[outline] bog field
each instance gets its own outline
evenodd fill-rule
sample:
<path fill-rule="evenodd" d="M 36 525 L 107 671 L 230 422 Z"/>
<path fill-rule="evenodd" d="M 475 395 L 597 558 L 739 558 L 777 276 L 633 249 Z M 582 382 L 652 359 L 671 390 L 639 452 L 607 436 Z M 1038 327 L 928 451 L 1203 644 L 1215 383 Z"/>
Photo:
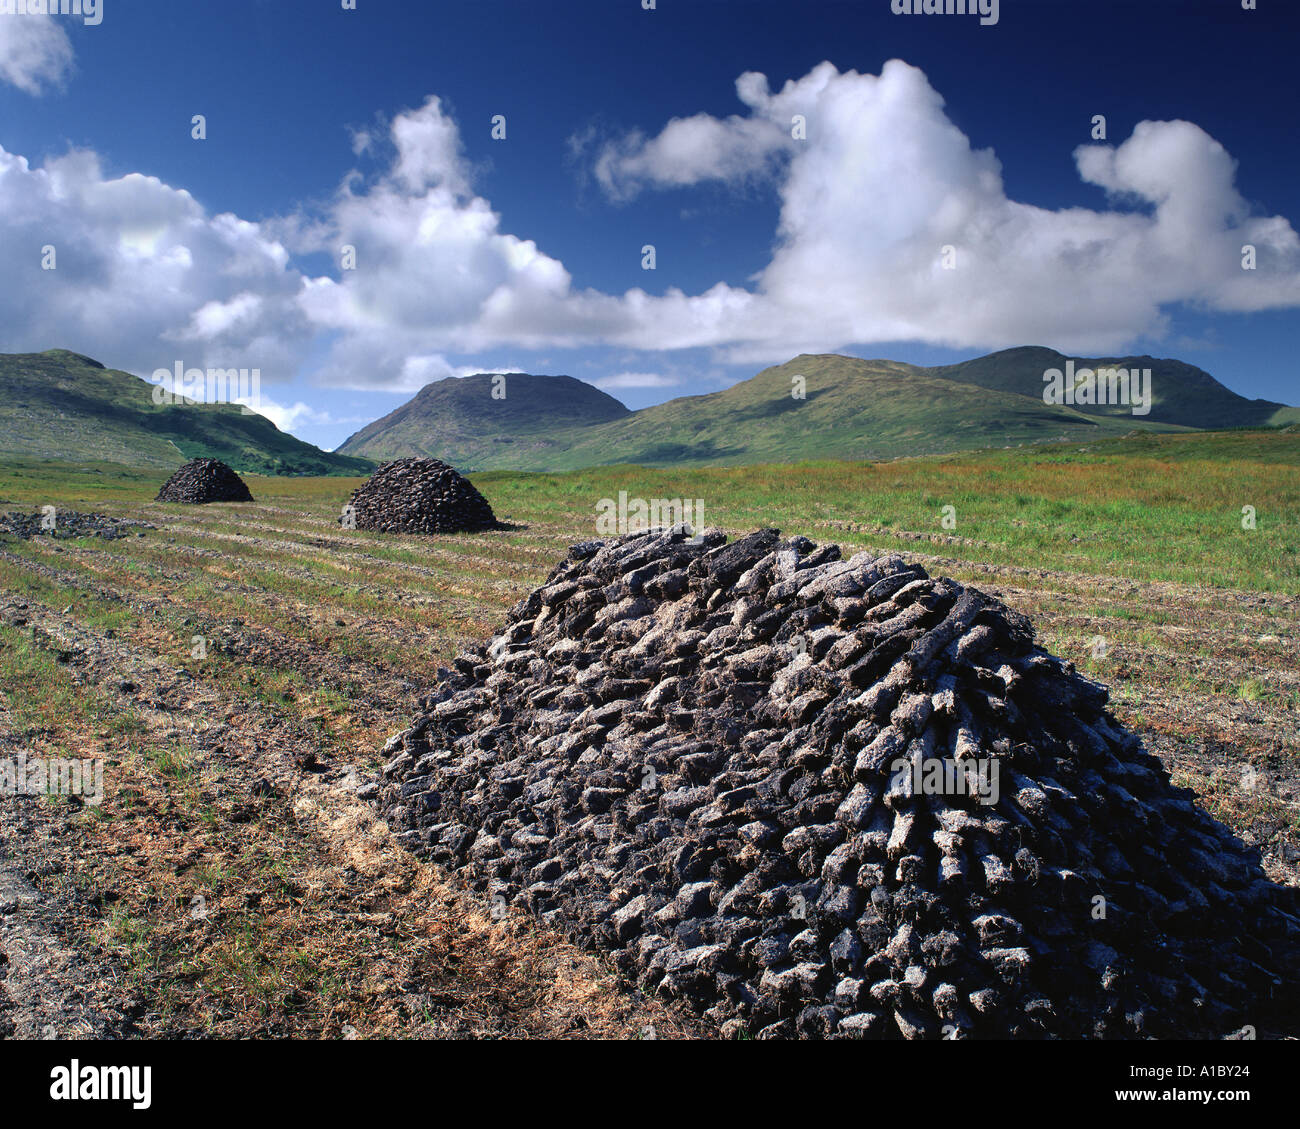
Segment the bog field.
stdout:
<path fill-rule="evenodd" d="M 75 512 L 143 522 L 121 538 L 0 535 L 0 758 L 103 760 L 103 803 L 0 795 L 0 1033 L 22 1037 L 670 1037 L 712 1034 L 695 1015 L 629 989 L 602 960 L 519 912 L 502 913 L 399 847 L 366 798 L 389 738 L 409 725 L 419 699 L 463 645 L 490 635 L 514 604 L 543 581 L 571 544 L 596 538 L 603 500 L 691 499 L 701 523 L 738 536 L 766 526 L 856 551 L 892 551 L 998 598 L 1031 618 L 1041 644 L 1111 690 L 1111 709 L 1212 813 L 1261 850 L 1270 879 L 1300 886 L 1300 434 L 1247 431 L 1136 437 L 870 464 L 834 463 L 671 470 L 616 467 L 559 474 L 486 473 L 471 476 L 504 528 L 481 533 L 419 537 L 359 532 L 338 519 L 359 479 L 245 477 L 256 502 L 184 506 L 152 501 L 167 472 L 30 460 L 0 462 L 0 513 Z"/>

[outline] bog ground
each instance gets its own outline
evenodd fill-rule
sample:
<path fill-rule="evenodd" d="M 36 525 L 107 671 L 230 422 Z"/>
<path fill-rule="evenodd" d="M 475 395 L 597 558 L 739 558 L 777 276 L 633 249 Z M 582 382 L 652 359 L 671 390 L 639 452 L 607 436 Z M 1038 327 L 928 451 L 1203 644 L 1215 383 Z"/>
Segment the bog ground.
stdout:
<path fill-rule="evenodd" d="M 1260 847 L 1275 881 L 1300 884 L 1298 628 L 1300 437 L 1246 432 L 1123 440 L 891 463 L 676 471 L 613 468 L 562 475 L 473 475 L 506 530 L 454 536 L 394 537 L 341 529 L 337 518 L 358 480 L 247 478 L 257 503 L 180 506 L 154 504 L 160 473 L 29 461 L 0 463 L 0 511 L 38 512 L 43 505 L 152 522 L 144 537 L 3 540 L 0 544 L 0 755 L 105 757 L 106 801 L 99 807 L 0 797 L 0 1031 L 25 1035 L 287 1035 L 336 1037 L 474 1035 L 663 1037 L 710 1033 L 694 1019 L 622 987 L 607 966 L 522 916 L 504 917 L 398 848 L 356 790 L 381 762 L 383 742 L 410 722 L 419 694 L 464 643 L 487 635 L 575 542 L 593 538 L 601 498 L 700 498 L 705 522 L 737 535 L 765 525 L 858 549 L 896 549 L 1031 616 L 1043 645 L 1112 687 L 1113 709 L 1214 813 Z"/>

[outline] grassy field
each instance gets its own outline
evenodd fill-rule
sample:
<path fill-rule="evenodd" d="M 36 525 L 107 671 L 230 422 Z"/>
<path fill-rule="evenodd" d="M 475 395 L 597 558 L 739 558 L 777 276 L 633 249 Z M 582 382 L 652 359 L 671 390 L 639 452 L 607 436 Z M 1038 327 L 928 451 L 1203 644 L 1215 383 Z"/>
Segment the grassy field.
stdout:
<path fill-rule="evenodd" d="M 104 1034 L 347 1037 L 435 1035 L 665 1037 L 699 1032 L 693 1019 L 622 989 L 601 962 L 517 915 L 498 921 L 445 877 L 396 848 L 356 790 L 382 760 L 381 745 L 414 715 L 417 697 L 464 642 L 490 633 L 513 602 L 541 581 L 572 543 L 594 537 L 600 498 L 702 498 L 705 523 L 739 534 L 764 525 L 857 549 L 894 550 L 991 593 L 1033 617 L 1042 643 L 1111 687 L 1114 710 L 1215 814 L 1258 843 L 1272 878 L 1300 885 L 1300 676 L 1295 659 L 1300 630 L 1300 435 L 1276 432 L 1167 435 L 874 464 L 834 463 L 676 471 L 623 467 L 558 474 L 485 473 L 473 477 L 508 530 L 422 539 L 341 530 L 336 519 L 357 480 L 248 478 L 257 503 L 183 507 L 152 503 L 162 473 L 22 460 L 0 463 L 0 511 L 55 507 L 146 520 L 157 528 L 119 541 L 0 538 L 0 755 L 104 757 L 107 797 L 101 808 L 0 798 L 0 863 L 31 907 L 27 936 L 13 936 L 0 872 L 0 942 L 10 949 L 9 1004 L 0 995 L 0 1027 Z M 22 952 L 47 952 L 42 992 L 24 988 Z"/>

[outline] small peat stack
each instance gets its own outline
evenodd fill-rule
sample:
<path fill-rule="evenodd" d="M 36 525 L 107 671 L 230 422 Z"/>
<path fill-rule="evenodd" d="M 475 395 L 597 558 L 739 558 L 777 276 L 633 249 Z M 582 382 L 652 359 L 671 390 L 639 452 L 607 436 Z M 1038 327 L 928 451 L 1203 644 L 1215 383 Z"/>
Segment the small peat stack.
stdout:
<path fill-rule="evenodd" d="M 247 486 L 239 475 L 225 463 L 213 458 L 197 458 L 186 463 L 175 472 L 160 489 L 155 501 L 189 504 L 204 504 L 214 502 L 250 502 L 254 500 Z"/>
<path fill-rule="evenodd" d="M 132 536 L 145 537 L 145 530 L 157 529 L 152 523 L 129 519 L 121 519 L 94 513 L 86 514 L 58 509 L 54 514 L 10 512 L 0 514 L 0 534 L 10 534 L 24 541 L 39 536 L 58 538 L 98 537 L 107 540 L 114 540 Z"/>
<path fill-rule="evenodd" d="M 653 533 L 575 546 L 544 585 L 518 604 L 493 642 L 459 656 L 410 728 L 390 741 L 376 801 L 406 846 L 458 871 L 483 896 L 524 907 L 612 957 L 630 979 L 691 1001 L 730 1034 L 746 1029 L 762 1037 L 1043 1038 L 1221 1037 L 1295 1012 L 1296 895 L 1265 880 L 1258 855 L 1207 814 L 1106 710 L 1107 691 L 1034 644 L 1031 623 L 992 598 L 891 556 L 842 558 L 838 548 L 764 530 L 727 545 L 722 534 Z"/>
<path fill-rule="evenodd" d="M 499 527 L 489 504 L 471 483 L 450 466 L 436 459 L 405 458 L 383 464 L 352 496 L 349 507 L 340 521 L 346 524 L 350 513 L 357 529 L 396 533 L 427 534 L 482 531 Z"/>

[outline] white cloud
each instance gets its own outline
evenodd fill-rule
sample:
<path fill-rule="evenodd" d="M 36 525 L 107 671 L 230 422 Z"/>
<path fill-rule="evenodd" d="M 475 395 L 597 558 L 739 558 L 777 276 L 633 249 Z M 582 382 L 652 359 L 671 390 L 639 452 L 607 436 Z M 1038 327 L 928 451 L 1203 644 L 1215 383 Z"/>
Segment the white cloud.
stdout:
<path fill-rule="evenodd" d="M 408 386 L 412 381 L 407 361 L 452 352 L 476 353 L 504 344 L 527 348 L 596 340 L 620 318 L 619 300 L 601 294 L 576 295 L 563 264 L 540 251 L 534 242 L 500 231 L 500 218 L 487 201 L 469 193 L 469 168 L 461 156 L 458 130 L 434 97 L 419 109 L 397 116 L 389 132 L 396 152 L 389 173 L 366 185 L 353 175 L 344 180 L 323 222 L 296 217 L 282 226 L 287 238 L 306 232 L 299 249 L 356 247 L 356 270 L 308 281 L 301 296 L 301 310 L 314 324 L 339 335 L 322 375 L 327 382 L 347 386 Z"/>
<path fill-rule="evenodd" d="M 528 239 L 506 231 L 490 202 L 474 192 L 458 129 L 437 97 L 397 117 L 387 126 L 392 162 L 375 176 L 349 171 L 325 206 L 262 224 L 205 211 L 188 192 L 141 174 L 107 177 L 95 154 L 77 150 L 37 168 L 0 148 L 0 257 L 9 272 L 0 333 L 10 350 L 68 347 L 142 374 L 174 366 L 261 368 L 265 385 L 290 377 L 311 357 L 326 385 L 410 391 L 433 380 L 485 370 L 447 358 L 592 346 L 655 352 L 706 346 L 720 359 L 759 363 L 874 342 L 909 340 L 973 349 L 1035 342 L 1083 352 L 1110 352 L 1163 332 L 1172 307 L 1244 311 L 1300 306 L 1300 241 L 1286 218 L 1254 216 L 1235 185 L 1235 164 L 1220 144 L 1189 122 L 1145 122 L 1121 146 L 1084 146 L 1074 153 L 1079 176 L 1105 193 L 1097 208 L 1046 209 L 1011 198 L 994 153 L 972 148 L 921 71 L 895 60 L 874 77 L 823 65 L 773 93 L 763 75 L 745 74 L 736 84 L 745 115 L 676 118 L 655 137 L 630 135 L 596 155 L 597 178 L 614 197 L 712 182 L 727 187 L 766 177 L 781 202 L 771 259 L 746 288 L 720 282 L 693 296 L 671 287 L 660 297 L 635 288 L 619 295 L 575 287 L 564 263 Z M 356 248 L 358 268 L 305 278 L 289 254 L 326 251 L 334 261 L 347 243 Z M 632 352 L 604 387 L 670 387 L 670 382 Z M 1257 246 L 1260 270 L 1241 271 L 1241 246 Z M 58 270 L 42 271 L 39 248 L 57 248 Z M 807 141 L 790 138 L 792 116 L 807 119 Z M 944 245 L 956 248 L 956 270 L 940 265 Z M 363 148 L 373 157 L 383 138 L 376 130 Z"/>
<path fill-rule="evenodd" d="M 246 404 L 258 413 L 270 420 L 282 432 L 291 433 L 303 424 L 324 425 L 343 422 L 334 419 L 328 411 L 317 409 L 301 401 L 297 401 L 291 405 L 282 405 L 259 394 L 255 402 L 250 398 L 236 398 L 235 403 Z"/>
<path fill-rule="evenodd" d="M 9 351 L 30 351 L 66 346 L 142 375 L 183 362 L 186 367 L 260 368 L 268 382 L 293 375 L 315 332 L 297 305 L 304 280 L 288 267 L 288 252 L 258 226 L 228 214 L 209 215 L 189 193 L 140 174 L 105 177 L 97 155 L 79 149 L 34 169 L 25 159 L 0 149 L 0 253 L 9 283 L 0 316 L 0 333 Z M 53 248 L 55 269 L 45 270 L 45 247 Z"/>
<path fill-rule="evenodd" d="M 371 149 L 373 138 L 370 132 L 364 129 L 350 130 L 351 145 L 354 155 L 359 156 Z"/>
<path fill-rule="evenodd" d="M 336 242 L 358 246 L 359 270 L 309 283 L 301 301 L 310 319 L 339 333 L 328 379 L 391 385 L 402 379 L 405 357 L 512 347 L 533 349 L 601 345 L 654 351 L 710 346 L 729 361 L 759 362 L 880 341 L 910 340 L 971 349 L 1033 342 L 1083 351 L 1109 351 L 1165 331 L 1169 307 L 1182 303 L 1224 311 L 1300 305 L 1300 244 L 1286 219 L 1252 217 L 1234 186 L 1234 166 L 1220 145 L 1190 122 L 1143 123 L 1119 149 L 1085 147 L 1075 154 L 1081 177 L 1113 194 L 1106 208 L 1054 210 L 1020 202 L 1008 195 L 995 154 L 973 149 L 920 69 L 892 60 L 878 76 L 840 72 L 828 62 L 774 92 L 761 74 L 746 73 L 735 84 L 746 114 L 719 119 L 700 114 L 670 121 L 654 138 L 635 134 L 607 143 L 592 160 L 596 178 L 614 199 L 710 181 L 731 187 L 764 177 L 780 196 L 781 212 L 771 260 L 746 289 L 720 282 L 693 296 L 671 287 L 658 298 L 635 288 L 621 295 L 576 289 L 564 264 L 527 240 L 504 231 L 489 201 L 473 194 L 454 125 L 436 98 L 394 121 L 390 134 L 397 153 L 389 173 L 370 184 L 347 178 L 326 220 Z M 1240 247 L 1250 241 L 1261 247 L 1259 272 L 1240 271 Z M 943 247 L 955 247 L 956 270 L 942 269 Z M 791 136 L 796 114 L 806 122 L 807 140 Z"/>
<path fill-rule="evenodd" d="M 710 180 L 736 182 L 773 173 L 780 158 L 795 147 L 791 129 L 766 118 L 742 118 L 734 115 L 723 122 L 703 113 L 689 118 L 672 120 L 657 137 L 648 140 L 638 131 L 605 146 L 595 161 L 595 176 L 610 197 L 630 198 L 646 185 L 662 188 L 687 186 Z M 744 75 L 737 85 L 743 100 L 750 88 Z"/>
<path fill-rule="evenodd" d="M 261 298 L 255 294 L 244 292 L 227 301 L 210 301 L 196 311 L 191 320 L 189 331 L 190 336 L 205 340 L 217 338 L 238 326 L 246 325 L 255 320 L 262 307 Z"/>
<path fill-rule="evenodd" d="M 1256 310 L 1300 305 L 1300 241 L 1284 217 L 1253 218 L 1235 187 L 1235 164 L 1219 144 L 1190 122 L 1143 122 L 1120 148 L 1086 146 L 1075 153 L 1081 177 L 1116 194 L 1110 210 L 1039 208 L 1010 198 L 993 151 L 976 151 L 943 111 L 943 101 L 920 70 L 895 59 L 877 76 L 841 73 L 827 62 L 772 95 L 763 75 L 746 74 L 736 85 L 750 117 L 678 119 L 653 139 L 633 138 L 607 146 L 596 160 L 597 175 L 613 197 L 709 179 L 734 182 L 764 171 L 775 176 L 782 206 L 774 256 L 746 298 L 724 289 L 682 302 L 674 296 L 653 304 L 674 343 L 727 345 L 732 359 L 766 359 L 857 343 L 906 339 L 959 347 L 994 347 L 1032 341 L 1085 350 L 1119 349 L 1139 336 L 1163 333 L 1167 307 L 1180 302 L 1218 310 Z M 796 113 L 807 119 L 808 140 L 777 146 L 774 131 L 788 131 Z M 1241 271 L 1241 246 L 1258 245 L 1261 270 Z M 943 270 L 940 251 L 947 245 L 956 251 L 956 270 Z"/>
<path fill-rule="evenodd" d="M 61 85 L 73 65 L 73 51 L 67 35 L 58 18 L 41 14 L 0 14 L 0 80 L 11 84 L 29 94 L 39 95 L 48 87 Z"/>
<path fill-rule="evenodd" d="M 245 405 L 258 414 L 270 420 L 282 432 L 293 433 L 305 427 L 319 427 L 368 424 L 375 418 L 375 414 L 336 416 L 327 409 L 318 408 L 299 400 L 287 405 L 276 401 L 259 392 L 257 397 L 234 397 L 232 403 Z"/>
<path fill-rule="evenodd" d="M 682 383 L 679 378 L 656 373 L 634 372 L 622 372 L 599 379 L 593 382 L 595 386 L 603 390 L 617 390 L 677 387 Z"/>
<path fill-rule="evenodd" d="M 461 194 L 469 189 L 459 132 L 453 120 L 442 111 L 440 98 L 431 95 L 421 110 L 400 115 L 394 121 L 390 132 L 398 150 L 398 158 L 394 170 L 395 177 L 405 188 L 413 192 L 441 186 L 453 194 Z"/>
<path fill-rule="evenodd" d="M 508 374 L 521 372 L 525 370 L 517 365 L 496 366 L 484 365 L 453 365 L 442 355 L 407 356 L 402 368 L 399 389 L 415 391 L 428 384 L 446 379 L 461 378 L 481 374 L 504 373 Z"/>

